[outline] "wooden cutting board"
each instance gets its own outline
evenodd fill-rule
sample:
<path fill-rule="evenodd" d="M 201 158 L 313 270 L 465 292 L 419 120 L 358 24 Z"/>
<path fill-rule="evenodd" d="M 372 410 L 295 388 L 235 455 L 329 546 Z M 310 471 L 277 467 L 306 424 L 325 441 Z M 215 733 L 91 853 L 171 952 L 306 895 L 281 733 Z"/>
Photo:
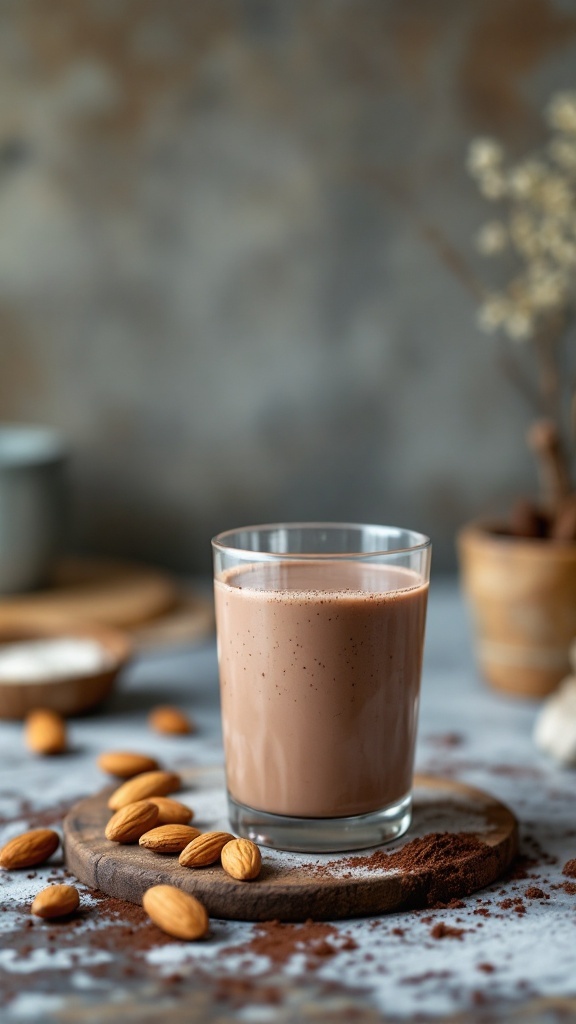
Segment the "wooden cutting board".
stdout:
<path fill-rule="evenodd" d="M 159 571 L 133 563 L 94 558 L 70 558 L 62 561 L 55 568 L 51 585 L 39 591 L 0 598 L 0 622 L 39 620 L 43 617 L 71 617 L 123 628 L 133 628 L 167 613 L 177 605 L 179 597 L 177 588 L 170 577 Z"/>
<path fill-rule="evenodd" d="M 212 917 L 253 921 L 274 920 L 292 921 L 341 919 L 429 906 L 438 899 L 434 894 L 439 878 L 438 869 L 426 864 L 417 872 L 367 867 L 361 859 L 374 853 L 313 855 L 291 854 L 262 848 L 263 870 L 257 881 L 238 882 L 226 875 L 220 865 L 196 870 L 179 867 L 177 856 L 163 856 L 134 845 L 121 846 L 104 839 L 104 827 L 111 813 L 107 807 L 108 791 L 77 803 L 64 821 L 65 857 L 67 866 L 80 881 L 109 895 L 140 904 L 145 889 L 157 884 L 172 884 L 199 897 Z M 415 782 L 414 821 L 407 837 L 381 848 L 387 853 L 397 851 L 413 839 L 433 833 L 469 833 L 484 841 L 485 847 L 470 865 L 471 871 L 442 871 L 443 885 L 448 887 L 448 898 L 461 898 L 495 881 L 510 864 L 517 851 L 517 821 L 509 809 L 487 793 L 453 781 L 417 775 Z M 184 775 L 185 790 L 177 797 L 195 809 L 194 824 L 203 831 L 229 829 L 222 769 L 195 769 Z"/>

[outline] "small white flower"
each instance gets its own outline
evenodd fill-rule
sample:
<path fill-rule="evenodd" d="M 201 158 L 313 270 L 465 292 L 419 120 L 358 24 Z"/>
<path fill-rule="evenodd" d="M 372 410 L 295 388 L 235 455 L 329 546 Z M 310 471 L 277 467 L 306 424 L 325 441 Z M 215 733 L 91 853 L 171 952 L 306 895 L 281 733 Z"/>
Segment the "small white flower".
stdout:
<path fill-rule="evenodd" d="M 527 213 L 521 211 L 511 214 L 510 223 L 510 236 L 514 245 L 520 254 L 527 259 L 535 258 L 540 253 L 540 245 L 537 227 L 534 217 Z"/>
<path fill-rule="evenodd" d="M 550 124 L 559 130 L 568 134 L 576 134 L 576 92 L 572 91 L 566 91 L 554 95 L 549 104 L 547 110 L 547 118 Z"/>
<path fill-rule="evenodd" d="M 559 137 L 552 140 L 549 146 L 549 152 L 552 159 L 567 172 L 576 172 L 576 143 L 563 137 Z"/>
<path fill-rule="evenodd" d="M 542 264 L 535 264 L 529 268 L 528 282 L 530 301 L 534 310 L 549 310 L 561 307 L 566 297 L 566 290 L 567 282 L 564 274 Z"/>
<path fill-rule="evenodd" d="M 467 166 L 469 171 L 474 177 L 487 171 L 496 169 L 503 159 L 504 153 L 503 147 L 495 139 L 484 137 L 473 140 L 470 145 L 468 151 Z"/>
<path fill-rule="evenodd" d="M 480 191 L 485 198 L 492 200 L 497 200 L 501 199 L 506 195 L 507 189 L 507 182 L 504 174 L 496 170 L 489 170 L 481 174 L 478 178 L 478 184 Z"/>
<path fill-rule="evenodd" d="M 529 159 L 513 168 L 510 173 L 508 179 L 509 188 L 512 195 L 519 199 L 523 200 L 534 199 L 542 180 L 546 174 L 546 165 L 539 160 L 535 159 Z"/>
<path fill-rule="evenodd" d="M 506 247 L 508 236 L 504 224 L 499 221 L 492 221 L 483 225 L 477 236 L 476 243 L 479 252 L 487 256 L 496 254 L 502 252 Z"/>
<path fill-rule="evenodd" d="M 508 335 L 512 340 L 519 341 L 525 340 L 533 335 L 534 326 L 532 318 L 527 310 L 516 309 L 511 312 L 504 322 L 504 329 Z"/>
<path fill-rule="evenodd" d="M 560 216 L 564 214 L 574 207 L 574 197 L 573 192 L 568 181 L 564 176 L 550 173 L 542 179 L 538 191 L 538 197 L 542 206 L 546 211 Z"/>
<path fill-rule="evenodd" d="M 505 297 L 497 293 L 488 296 L 481 306 L 478 312 L 478 323 L 481 329 L 489 333 L 493 333 L 503 325 L 509 313 L 509 306 Z"/>

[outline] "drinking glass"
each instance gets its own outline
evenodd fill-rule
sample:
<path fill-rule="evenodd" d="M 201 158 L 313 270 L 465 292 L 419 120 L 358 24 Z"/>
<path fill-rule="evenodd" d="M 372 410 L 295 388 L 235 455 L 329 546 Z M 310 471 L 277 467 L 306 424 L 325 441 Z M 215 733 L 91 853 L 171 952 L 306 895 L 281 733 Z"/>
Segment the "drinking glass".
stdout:
<path fill-rule="evenodd" d="M 282 849 L 321 852 L 363 848 L 397 838 L 407 830 L 411 819 L 412 783 L 431 551 L 427 536 L 397 527 L 331 523 L 290 523 L 248 527 L 221 533 L 213 541 L 217 639 L 229 813 L 233 831 L 258 843 Z"/>

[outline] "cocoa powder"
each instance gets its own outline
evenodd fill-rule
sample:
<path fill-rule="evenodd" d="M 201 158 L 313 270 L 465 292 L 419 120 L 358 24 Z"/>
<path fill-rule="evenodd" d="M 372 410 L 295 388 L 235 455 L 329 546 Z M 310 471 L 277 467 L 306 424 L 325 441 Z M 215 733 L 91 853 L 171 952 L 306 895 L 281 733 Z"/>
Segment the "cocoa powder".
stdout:
<path fill-rule="evenodd" d="M 492 848 L 472 834 L 463 833 L 432 833 L 411 841 L 398 851 L 388 854 L 380 849 L 369 855 L 354 856 L 331 862 L 316 871 L 321 874 L 328 874 L 336 868 L 360 869 L 377 872 L 397 871 L 402 873 L 406 907 L 424 906 L 437 908 L 457 905 L 461 896 L 468 895 L 484 885 L 487 873 L 486 868 L 497 857 Z"/>
<path fill-rule="evenodd" d="M 466 930 L 462 928 L 458 928 L 448 925 L 443 922 L 439 922 L 430 929 L 430 936 L 437 941 L 446 938 L 452 938 L 461 940 Z"/>
<path fill-rule="evenodd" d="M 331 956 L 343 949 L 356 949 L 356 942 L 349 936 L 342 936 L 336 927 L 330 924 L 309 920 L 301 924 L 289 924 L 278 921 L 263 922 L 256 925 L 256 934 L 248 941 L 227 951 L 227 953 L 267 956 L 275 966 L 283 965 L 296 953 L 303 953 L 306 958 L 306 969 L 315 970 L 324 958 Z"/>
<path fill-rule="evenodd" d="M 526 889 L 524 894 L 526 898 L 531 899 L 547 899 L 550 897 L 540 888 L 535 886 L 531 886 Z"/>
<path fill-rule="evenodd" d="M 562 870 L 563 874 L 569 877 L 576 878 L 576 859 L 569 859 L 565 864 Z"/>

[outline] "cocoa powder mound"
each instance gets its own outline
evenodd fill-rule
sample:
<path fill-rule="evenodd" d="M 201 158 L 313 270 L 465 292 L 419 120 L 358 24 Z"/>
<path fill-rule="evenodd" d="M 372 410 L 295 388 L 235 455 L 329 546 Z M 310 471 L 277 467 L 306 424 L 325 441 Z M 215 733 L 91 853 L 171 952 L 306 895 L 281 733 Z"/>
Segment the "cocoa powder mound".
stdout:
<path fill-rule="evenodd" d="M 497 857 L 493 849 L 486 843 L 469 833 L 444 833 L 429 834 L 411 841 L 398 851 L 388 854 L 380 849 L 369 855 L 352 856 L 338 861 L 329 862 L 323 870 L 346 867 L 351 870 L 360 869 L 377 872 L 397 871 L 402 873 L 406 907 L 422 906 L 435 907 L 450 905 L 464 895 L 468 895 L 485 885 L 487 865 L 493 864 Z"/>
<path fill-rule="evenodd" d="M 576 895 L 576 883 L 572 882 L 567 882 L 562 884 L 563 891 L 569 895 Z"/>
<path fill-rule="evenodd" d="M 526 889 L 524 894 L 526 898 L 531 899 L 539 899 L 543 900 L 549 898 L 545 892 L 540 888 L 535 886 L 531 886 Z"/>
<path fill-rule="evenodd" d="M 569 859 L 565 864 L 562 870 L 563 874 L 569 877 L 576 878 L 576 859 Z"/>

